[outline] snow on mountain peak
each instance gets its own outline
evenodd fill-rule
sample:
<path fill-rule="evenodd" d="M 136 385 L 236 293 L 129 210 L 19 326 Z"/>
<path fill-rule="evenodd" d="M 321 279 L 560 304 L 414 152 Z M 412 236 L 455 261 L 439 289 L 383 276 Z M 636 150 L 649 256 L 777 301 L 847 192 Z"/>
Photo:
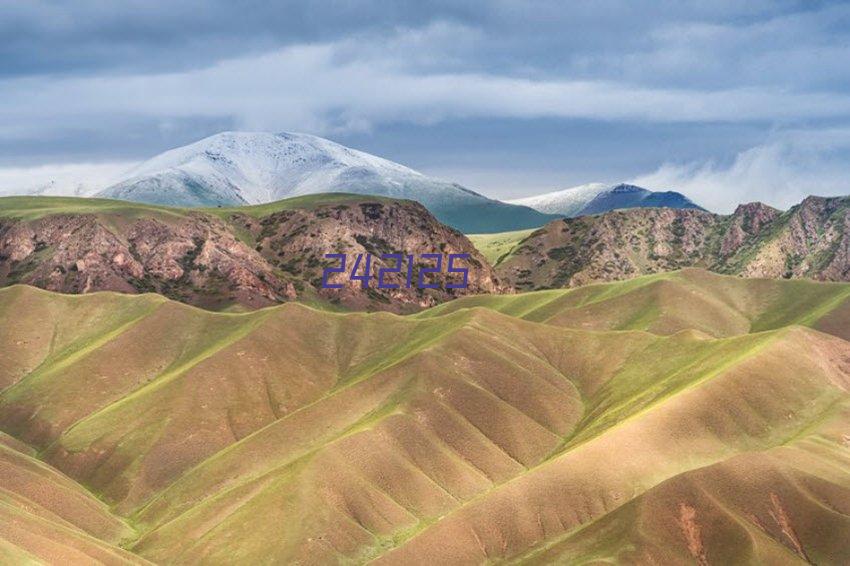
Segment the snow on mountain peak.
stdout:
<path fill-rule="evenodd" d="M 167 151 L 135 167 L 119 182 L 100 192 L 98 196 L 174 206 L 226 206 L 264 203 L 302 195 L 331 192 L 345 192 L 414 200 L 424 205 L 442 221 L 466 231 L 504 231 L 539 226 L 552 218 L 531 209 L 507 204 L 487 198 L 458 184 L 431 178 L 400 164 L 311 135 L 294 133 L 222 132 L 185 146 Z"/>
<path fill-rule="evenodd" d="M 591 183 L 536 196 L 505 201 L 512 204 L 527 206 L 543 213 L 556 214 L 570 217 L 598 213 L 621 208 L 646 207 L 700 208 L 685 196 L 675 192 L 655 192 L 634 185 L 622 183 L 614 185 L 608 185 L 601 183 Z"/>
<path fill-rule="evenodd" d="M 572 216 L 579 213 L 583 208 L 599 194 L 613 187 L 603 183 L 590 183 L 539 195 L 505 201 L 511 204 L 527 206 L 541 212 L 552 214 L 562 214 L 566 216 Z"/>
<path fill-rule="evenodd" d="M 295 133 L 238 132 L 230 131 L 216 134 L 188 145 L 167 151 L 141 164 L 129 172 L 118 186 L 124 187 L 156 177 L 171 177 L 172 183 L 177 183 L 176 179 L 187 177 L 206 185 L 214 194 L 212 199 L 235 190 L 244 203 L 255 204 L 277 199 L 328 190 L 345 171 L 358 168 L 382 177 L 424 178 L 420 173 L 398 164 L 312 135 Z M 167 178 L 161 185 L 168 185 Z"/>

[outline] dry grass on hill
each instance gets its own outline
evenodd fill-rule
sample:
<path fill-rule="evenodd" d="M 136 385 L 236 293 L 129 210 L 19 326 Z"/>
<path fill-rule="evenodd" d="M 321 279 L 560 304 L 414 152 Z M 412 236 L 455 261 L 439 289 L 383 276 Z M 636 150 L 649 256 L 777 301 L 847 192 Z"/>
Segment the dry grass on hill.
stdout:
<path fill-rule="evenodd" d="M 0 561 L 139 563 L 367 563 L 595 562 L 724 564 L 734 562 L 841 564 L 850 561 L 850 373 L 848 285 L 738 279 L 687 271 L 580 289 L 462 299 L 415 316 L 323 312 L 295 303 L 243 314 L 210 313 L 152 295 L 60 295 L 18 285 L 0 293 L 0 333 Z"/>

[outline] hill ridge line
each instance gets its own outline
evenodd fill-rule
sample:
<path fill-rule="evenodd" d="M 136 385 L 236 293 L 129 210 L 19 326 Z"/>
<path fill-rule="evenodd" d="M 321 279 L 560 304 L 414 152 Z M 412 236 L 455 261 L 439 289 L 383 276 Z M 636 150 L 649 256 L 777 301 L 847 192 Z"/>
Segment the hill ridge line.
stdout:
<path fill-rule="evenodd" d="M 180 476 L 163 488 L 158 495 L 141 505 L 136 513 L 140 513 L 145 509 L 163 493 L 183 478 L 221 457 L 239 448 L 253 438 L 265 432 L 269 429 L 326 401 L 381 373 L 388 371 L 400 364 L 421 354 L 434 343 L 463 328 L 463 324 L 449 328 L 444 334 L 438 335 L 416 350 L 405 356 L 375 370 L 346 380 L 342 386 L 332 389 L 327 393 L 312 401 L 261 427 L 197 463 L 183 472 Z M 367 419 L 369 415 L 366 415 L 351 426 L 357 426 L 363 419 Z M 342 433 L 334 440 L 346 436 Z"/>
<path fill-rule="evenodd" d="M 225 348 L 229 347 L 253 333 L 268 318 L 269 314 L 255 317 L 242 327 L 237 329 L 206 349 L 196 356 L 174 369 L 159 375 L 126 395 L 77 421 L 67 428 L 51 444 L 48 449 L 70 433 L 75 427 L 110 411 L 149 390 L 155 390 L 181 376 L 206 360 L 212 357 Z"/>
<path fill-rule="evenodd" d="M 522 472 L 501 483 L 494 483 L 493 487 L 463 502 L 458 507 L 451 510 L 439 519 L 437 523 L 461 510 L 487 498 L 493 493 L 516 481 L 520 481 L 529 474 L 555 463 L 559 459 L 568 455 L 574 450 L 582 446 L 606 435 L 626 422 L 629 422 L 657 408 L 672 399 L 721 375 L 739 363 L 741 359 L 749 358 L 754 352 L 748 350 L 733 362 L 724 365 L 719 370 L 711 372 L 708 376 L 703 377 L 656 402 L 649 407 L 628 416 L 620 420 L 614 425 L 606 428 L 599 433 L 553 456 L 547 458 L 537 464 L 528 467 Z M 424 530 L 405 540 L 400 544 L 388 550 L 385 555 L 405 545 L 416 536 L 421 535 Z M 779 333 L 784 329 L 779 329 L 765 333 Z M 776 338 L 775 336 L 766 342 L 773 342 Z M 739 337 L 735 337 L 727 340 L 733 340 Z M 599 516 L 604 517 L 607 513 Z M 756 353 L 762 348 L 758 348 Z"/>
<path fill-rule="evenodd" d="M 48 368 L 47 373 L 65 368 L 112 341 L 145 319 L 151 314 L 160 308 L 164 303 L 153 304 L 151 309 L 143 312 L 137 317 L 133 318 L 91 341 L 82 348 L 76 349 L 55 361 L 56 365 Z M 45 363 L 54 363 L 49 359 L 52 354 L 52 350 L 43 360 L 41 364 L 16 382 L 4 389 L 0 390 L 0 395 L 4 395 L 23 382 L 35 378 L 34 376 L 40 375 L 39 371 Z M 55 339 L 55 325 L 51 341 Z M 53 346 L 51 343 L 51 351 Z"/>

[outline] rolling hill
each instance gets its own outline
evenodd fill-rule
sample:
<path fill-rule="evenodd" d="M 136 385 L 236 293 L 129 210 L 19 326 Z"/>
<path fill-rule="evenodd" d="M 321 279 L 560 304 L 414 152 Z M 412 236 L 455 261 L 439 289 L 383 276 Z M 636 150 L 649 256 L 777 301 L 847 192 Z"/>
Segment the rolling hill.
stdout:
<path fill-rule="evenodd" d="M 850 325 L 844 325 L 850 316 L 850 285 L 843 283 L 817 283 L 807 280 L 745 279 L 719 275 L 700 269 L 689 268 L 684 270 L 641 277 L 618 283 L 599 283 L 576 288 L 538 291 L 504 296 L 484 295 L 464 298 L 424 311 L 416 316 L 424 318 L 439 316 L 468 308 L 483 307 L 526 320 L 562 327 L 592 331 L 644 331 L 662 335 L 669 335 L 685 331 L 694 331 L 716 338 L 724 338 L 789 326 L 806 326 L 850 340 Z"/>
<path fill-rule="evenodd" d="M 727 564 L 744 562 L 841 564 L 850 560 L 850 341 L 850 285 L 735 278 L 688 270 L 623 282 L 515 295 L 467 297 L 409 317 L 385 313 L 331 313 L 292 303 L 241 314 L 207 312 L 155 295 L 61 295 L 21 285 L 0 289 L 0 445 L 0 498 L 0 555 L 13 560 L 56 561 L 64 558 L 117 564 L 284 563 L 366 563 L 393 564 L 606 562 Z"/>
<path fill-rule="evenodd" d="M 315 136 L 294 133 L 222 132 L 186 146 L 167 151 L 148 160 L 131 170 L 117 183 L 97 193 L 98 197 L 181 207 L 207 207 L 253 205 L 317 193 L 340 192 L 413 200 L 421 203 L 442 222 L 465 232 L 497 232 L 541 226 L 554 217 L 520 205 L 513 205 L 490 199 L 457 184 L 431 178 L 404 166 Z"/>

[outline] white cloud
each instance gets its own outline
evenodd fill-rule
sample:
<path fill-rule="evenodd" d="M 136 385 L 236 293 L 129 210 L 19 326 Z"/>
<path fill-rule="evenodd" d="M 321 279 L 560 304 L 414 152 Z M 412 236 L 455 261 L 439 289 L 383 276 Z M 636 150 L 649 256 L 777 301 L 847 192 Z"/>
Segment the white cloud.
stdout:
<path fill-rule="evenodd" d="M 664 122 L 765 120 L 772 121 L 845 117 L 850 116 L 850 98 L 842 94 L 791 91 L 769 87 L 757 87 L 710 90 L 641 87 L 620 82 L 553 79 L 534 80 L 488 73 L 416 73 L 404 71 L 390 53 L 365 59 L 345 60 L 335 44 L 293 46 L 272 53 L 223 61 L 209 68 L 187 72 L 147 75 L 17 79 L 0 83 L 0 137 L 33 136 L 33 128 L 93 128 L 109 117 L 131 116 L 158 119 L 231 116 L 241 127 L 268 130 L 303 130 L 324 133 L 346 128 L 363 129 L 379 123 L 398 121 L 425 123 L 460 118 L 576 118 Z"/>
<path fill-rule="evenodd" d="M 829 196 L 850 195 L 850 129 L 831 129 L 827 130 L 801 130 L 776 133 L 763 144 L 739 153 L 731 163 L 725 166 L 712 161 L 683 164 L 664 164 L 654 172 L 631 180 L 635 184 L 657 190 L 667 189 L 680 191 L 710 210 L 723 213 L 731 212 L 739 202 L 761 201 L 784 210 L 810 195 Z"/>
<path fill-rule="evenodd" d="M 120 176 L 134 166 L 134 162 L 113 162 L 109 163 L 93 163 L 49 164 L 35 167 L 19 168 L 10 167 L 0 168 L 0 196 L 16 194 L 42 194 L 62 196 L 88 196 L 116 182 Z"/>
<path fill-rule="evenodd" d="M 280 48 L 253 41 L 250 53 L 197 68 L 224 53 L 249 53 L 214 47 L 220 36 L 197 40 L 211 55 L 195 59 L 186 56 L 188 46 L 164 45 L 174 53 L 174 63 L 113 67 L 56 75 L 38 75 L 38 67 L 21 78 L 0 78 L 0 150 L 11 148 L 31 162 L 77 156 L 99 161 L 109 155 L 142 155 L 226 128 L 302 131 L 327 135 L 394 128 L 397 123 L 431 124 L 471 118 L 481 120 L 559 118 L 588 120 L 600 132 L 610 125 L 656 123 L 670 137 L 696 123 L 708 129 L 731 123 L 765 130 L 779 124 L 850 123 L 846 34 L 839 24 L 850 17 L 850 8 L 841 5 L 786 12 L 771 2 L 717 2 L 658 6 L 613 0 L 603 9 L 596 5 L 564 7 L 560 2 L 544 2 L 532 9 L 515 2 L 492 3 L 475 18 L 413 18 L 336 33 L 288 38 L 306 43 Z M 635 180 L 650 187 L 680 189 L 708 208 L 726 212 L 740 201 L 762 200 L 784 208 L 809 193 L 846 193 L 847 161 L 834 153 L 847 150 L 846 131 L 816 132 L 798 131 L 775 135 L 761 145 L 740 153 L 732 162 L 669 163 Z M 507 133 L 528 139 L 527 146 L 511 145 L 511 152 L 535 154 L 532 167 L 507 157 L 504 168 L 489 169 L 467 160 L 463 166 L 436 163 L 431 170 L 494 195 L 509 196 L 564 187 L 560 177 L 593 181 L 649 169 L 670 155 L 657 137 L 625 138 L 615 132 L 595 151 L 604 157 L 585 167 L 579 158 L 545 152 L 533 126 Z M 49 185 L 63 192 L 87 191 L 108 184 L 111 165 L 82 165 L 0 170 L 0 193 Z M 420 128 L 423 136 L 444 136 L 419 145 L 424 153 L 444 143 L 447 130 Z M 111 59 L 124 60 L 123 42 L 107 44 Z M 154 59 L 162 55 L 145 43 L 139 51 Z M 701 156 L 697 149 L 675 153 L 688 159 Z M 734 139 L 718 153 L 742 146 Z M 152 140 L 134 149 L 133 139 Z M 39 12 L 32 21 L 40 26 L 45 20 Z M 152 69 L 192 69 L 154 73 Z M 576 128 L 578 138 L 592 128 Z M 655 151 L 635 151 L 640 143 Z M 122 150 L 109 153 L 112 142 Z"/>

